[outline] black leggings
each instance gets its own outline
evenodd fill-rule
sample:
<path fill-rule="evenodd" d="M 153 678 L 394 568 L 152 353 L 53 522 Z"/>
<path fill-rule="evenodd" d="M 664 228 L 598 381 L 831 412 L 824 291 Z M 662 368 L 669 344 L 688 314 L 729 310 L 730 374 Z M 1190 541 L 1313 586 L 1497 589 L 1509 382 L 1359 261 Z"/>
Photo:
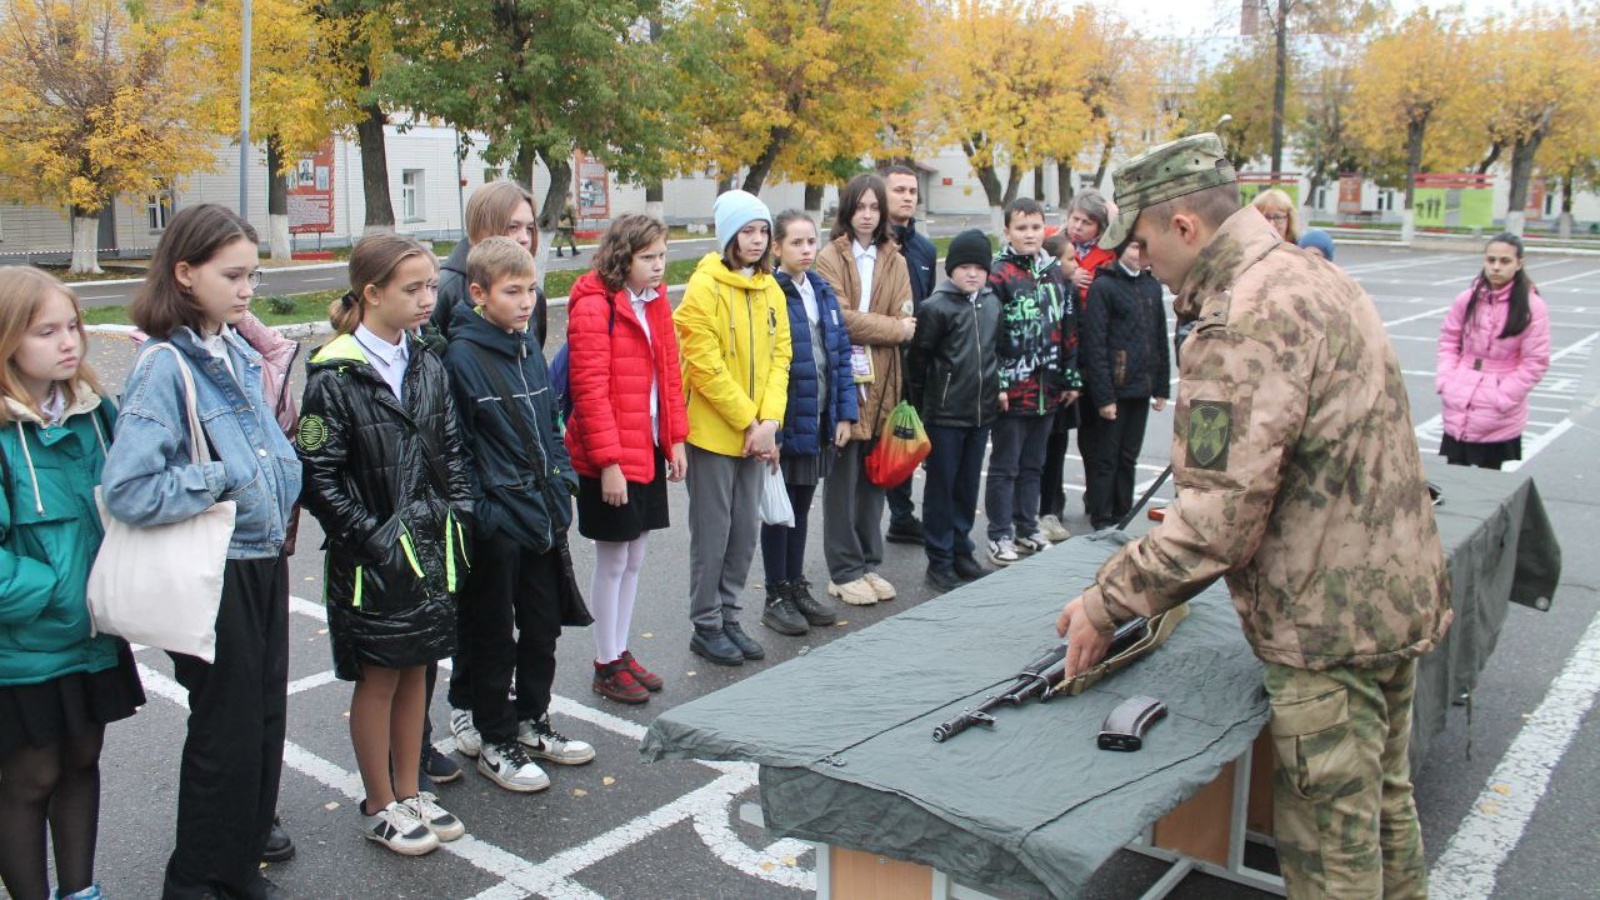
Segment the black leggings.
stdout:
<path fill-rule="evenodd" d="M 45 749 L 27 747 L 0 758 L 0 878 L 13 899 L 50 897 L 46 853 L 46 826 L 53 844 L 60 894 L 64 896 L 88 888 L 93 882 L 100 790 L 99 762 L 105 729 L 102 725 L 85 734 L 73 736 Z"/>
<path fill-rule="evenodd" d="M 785 485 L 794 513 L 794 526 L 764 525 L 760 526 L 760 544 L 767 584 L 772 585 L 782 582 L 804 580 L 803 562 L 807 540 L 808 517 L 818 485 Z"/>

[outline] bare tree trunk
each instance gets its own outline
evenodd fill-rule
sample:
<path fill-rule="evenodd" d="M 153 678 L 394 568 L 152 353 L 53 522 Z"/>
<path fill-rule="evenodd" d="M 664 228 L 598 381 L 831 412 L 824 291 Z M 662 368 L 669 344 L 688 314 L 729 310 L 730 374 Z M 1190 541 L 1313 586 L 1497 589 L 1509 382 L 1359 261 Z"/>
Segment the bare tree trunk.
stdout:
<path fill-rule="evenodd" d="M 1288 13 L 1291 0 L 1277 0 L 1275 14 L 1275 46 L 1273 104 L 1271 122 L 1271 171 L 1275 174 L 1282 172 L 1287 84 L 1288 44 L 1287 39 Z"/>
<path fill-rule="evenodd" d="M 292 258 L 292 248 L 287 207 L 288 187 L 283 171 L 284 163 L 281 141 L 276 135 L 270 135 L 266 141 L 268 178 L 267 192 L 269 224 L 268 223 L 270 256 L 273 260 L 286 260 Z"/>
<path fill-rule="evenodd" d="M 819 183 L 808 183 L 804 187 L 803 207 L 806 214 L 818 223 L 819 233 L 827 231 L 821 224 L 822 208 L 826 185 Z"/>
<path fill-rule="evenodd" d="M 1511 165 L 1511 176 L 1506 224 L 1507 230 L 1520 236 L 1524 222 L 1528 191 L 1537 152 L 1546 133 L 1543 128 L 1534 130 L 1529 136 L 1514 141 Z"/>
<path fill-rule="evenodd" d="M 1502 153 L 1504 145 L 1503 141 L 1497 140 L 1491 145 L 1484 158 L 1476 167 L 1476 174 L 1487 174 L 1488 170 L 1497 162 Z"/>
<path fill-rule="evenodd" d="M 71 211 L 72 229 L 72 251 L 69 274 L 78 275 L 82 274 L 97 275 L 103 272 L 98 262 L 99 215 L 74 206 Z"/>
<path fill-rule="evenodd" d="M 1046 200 L 1045 189 L 1044 164 L 1040 163 L 1033 169 L 1033 198 L 1042 204 Z"/>
<path fill-rule="evenodd" d="M 538 217 L 541 247 L 547 247 L 550 242 L 550 237 L 558 227 L 560 217 L 566 205 L 572 181 L 570 155 L 555 156 L 549 148 L 537 148 L 532 152 L 545 166 L 549 175 L 549 183 Z M 542 288 L 545 271 L 544 267 L 538 267 L 539 281 Z M 531 182 L 532 172 L 531 166 L 528 173 Z"/>
<path fill-rule="evenodd" d="M 1071 179 L 1071 161 L 1057 161 L 1058 201 L 1064 210 L 1070 203 L 1074 195 Z"/>
<path fill-rule="evenodd" d="M 360 106 L 363 115 L 357 126 L 358 142 L 360 150 L 365 211 L 364 233 L 393 232 L 395 223 L 388 173 L 384 130 L 386 115 L 376 102 Z M 370 75 L 364 68 L 360 82 L 364 87 Z"/>
<path fill-rule="evenodd" d="M 1404 195 L 1404 209 L 1409 210 L 1413 209 L 1415 180 L 1420 171 L 1422 161 L 1427 121 L 1427 115 L 1423 114 L 1420 119 L 1415 119 L 1408 124 L 1406 141 L 1407 163 L 1407 177 Z"/>
<path fill-rule="evenodd" d="M 1090 187 L 1095 190 L 1100 190 L 1113 155 L 1115 144 L 1115 133 L 1108 133 L 1100 155 L 1093 181 Z"/>
<path fill-rule="evenodd" d="M 1008 176 L 1002 206 L 1011 203 L 1017 198 L 1025 170 L 1019 166 L 1014 164 L 1009 167 Z"/>
<path fill-rule="evenodd" d="M 790 129 L 781 127 L 771 129 L 767 145 L 762 152 L 750 166 L 743 181 L 742 189 L 752 194 L 758 195 L 778 155 L 788 141 Z"/>

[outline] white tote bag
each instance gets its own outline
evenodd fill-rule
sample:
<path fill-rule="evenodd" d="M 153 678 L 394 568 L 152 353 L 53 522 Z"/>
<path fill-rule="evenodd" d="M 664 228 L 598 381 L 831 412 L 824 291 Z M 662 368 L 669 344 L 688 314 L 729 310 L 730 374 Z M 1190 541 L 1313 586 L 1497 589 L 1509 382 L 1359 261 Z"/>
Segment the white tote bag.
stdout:
<path fill-rule="evenodd" d="M 114 518 L 106 509 L 98 487 L 95 494 L 105 534 L 88 580 L 87 593 L 90 612 L 96 631 L 120 636 L 130 641 L 215 662 L 215 624 L 221 600 L 225 564 L 236 515 L 235 501 L 221 501 L 188 520 L 155 526 L 133 526 Z M 180 351 L 166 343 L 156 343 L 147 352 L 169 351 L 175 358 L 184 383 L 191 460 L 197 465 L 211 461 L 210 451 L 198 418 L 194 378 Z"/>

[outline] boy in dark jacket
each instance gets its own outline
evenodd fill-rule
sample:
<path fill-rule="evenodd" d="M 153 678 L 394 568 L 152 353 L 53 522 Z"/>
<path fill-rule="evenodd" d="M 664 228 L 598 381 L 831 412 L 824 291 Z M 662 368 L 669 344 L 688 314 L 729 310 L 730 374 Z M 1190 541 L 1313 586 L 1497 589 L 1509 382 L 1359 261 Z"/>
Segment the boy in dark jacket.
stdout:
<path fill-rule="evenodd" d="M 1041 475 L 1048 441 L 1057 410 L 1074 402 L 1081 384 L 1077 369 L 1077 306 L 1075 293 L 1055 258 L 1043 252 L 1044 212 L 1038 201 L 1021 197 L 1005 207 L 1005 246 L 990 270 L 989 283 L 1000 303 L 1001 319 L 997 347 L 1000 386 L 999 416 L 993 427 L 985 505 L 991 561 L 1002 567 L 1018 560 L 1018 550 L 1037 553 L 1051 546 L 1037 524 Z"/>
<path fill-rule="evenodd" d="M 1091 285 L 1081 334 L 1080 353 L 1086 402 L 1078 440 L 1086 471 L 1085 503 L 1093 529 L 1113 528 L 1132 508 L 1137 465 L 1151 405 L 1160 412 L 1169 394 L 1170 372 L 1161 288 L 1154 276 L 1142 269 L 1138 245 L 1130 241 L 1116 264 L 1103 267 Z"/>
<path fill-rule="evenodd" d="M 908 351 L 907 378 L 909 397 L 925 424 L 933 448 L 927 461 L 923 509 L 928 582 L 943 592 L 983 576 L 987 571 L 976 559 L 970 532 L 973 526 L 984 451 L 992 423 L 998 410 L 999 378 L 995 349 L 1001 304 L 987 284 L 991 252 L 988 238 L 974 228 L 954 237 L 944 260 L 948 276 L 917 310 L 915 333 Z"/>
<path fill-rule="evenodd" d="M 548 716 L 561 622 L 562 591 L 569 581 L 563 563 L 572 496 L 578 482 L 558 430 L 558 418 L 544 360 L 528 333 L 535 302 L 533 257 L 509 238 L 491 237 L 474 247 L 466 263 L 472 307 L 457 306 L 444 359 L 460 415 L 464 446 L 471 463 L 476 520 L 473 564 L 459 602 L 470 608 L 463 637 L 474 668 L 471 686 L 472 722 L 482 739 L 477 766 L 480 772 L 508 791 L 529 792 L 546 789 L 550 782 L 533 758 L 568 765 L 587 763 L 595 757 L 593 747 L 553 731 Z M 516 702 L 508 698 L 515 677 Z"/>

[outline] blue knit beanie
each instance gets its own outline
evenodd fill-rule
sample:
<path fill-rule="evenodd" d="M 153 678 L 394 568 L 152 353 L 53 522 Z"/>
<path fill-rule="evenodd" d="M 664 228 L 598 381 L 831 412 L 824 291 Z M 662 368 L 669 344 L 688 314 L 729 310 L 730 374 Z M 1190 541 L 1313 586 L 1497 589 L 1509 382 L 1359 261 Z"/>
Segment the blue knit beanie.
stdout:
<path fill-rule="evenodd" d="M 1298 246 L 1302 248 L 1315 248 L 1321 251 L 1323 256 L 1331 262 L 1334 258 L 1334 244 L 1330 235 L 1324 230 L 1312 228 L 1305 231 L 1298 240 Z"/>
<path fill-rule="evenodd" d="M 743 227 L 753 221 L 763 220 L 772 228 L 772 217 L 769 209 L 757 196 L 742 190 L 733 190 L 720 195 L 715 199 L 712 210 L 715 223 L 715 230 L 719 251 L 725 251 L 729 244 Z"/>

